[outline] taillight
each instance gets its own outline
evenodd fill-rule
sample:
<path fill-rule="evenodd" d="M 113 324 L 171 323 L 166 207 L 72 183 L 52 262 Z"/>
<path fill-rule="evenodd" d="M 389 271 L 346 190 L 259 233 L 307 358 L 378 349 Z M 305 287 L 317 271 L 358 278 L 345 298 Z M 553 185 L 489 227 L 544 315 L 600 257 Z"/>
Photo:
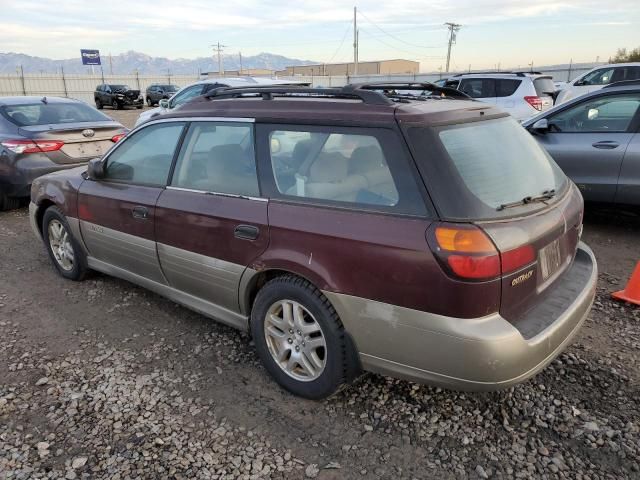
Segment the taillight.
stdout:
<path fill-rule="evenodd" d="M 470 225 L 440 224 L 428 238 L 434 252 L 439 260 L 451 273 L 460 278 L 472 280 L 489 280 L 513 272 L 535 261 L 535 249 L 530 245 L 526 245 L 504 252 L 499 252 L 489 237 L 478 227 Z"/>
<path fill-rule="evenodd" d="M 116 135 L 111 138 L 111 141 L 115 143 L 122 139 L 125 135 L 126 134 L 122 133 Z"/>
<path fill-rule="evenodd" d="M 1 142 L 1 145 L 8 150 L 18 154 L 49 152 L 60 150 L 64 146 L 64 142 L 55 140 L 34 140 L 21 139 L 17 140 L 6 140 Z"/>
<path fill-rule="evenodd" d="M 439 226 L 435 228 L 436 253 L 454 274 L 462 278 L 478 280 L 498 277 L 501 273 L 499 253 L 491 241 L 482 230 L 474 226 L 460 225 L 449 225 L 445 226 Z"/>
<path fill-rule="evenodd" d="M 543 103 L 541 98 L 537 96 L 525 96 L 524 99 L 534 108 L 539 111 L 542 111 Z"/>

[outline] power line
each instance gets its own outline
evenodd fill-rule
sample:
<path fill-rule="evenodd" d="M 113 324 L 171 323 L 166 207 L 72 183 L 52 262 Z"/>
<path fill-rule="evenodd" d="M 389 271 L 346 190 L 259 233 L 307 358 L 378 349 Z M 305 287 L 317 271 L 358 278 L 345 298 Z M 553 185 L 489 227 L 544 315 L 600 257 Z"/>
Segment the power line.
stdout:
<path fill-rule="evenodd" d="M 400 48 L 385 41 L 378 37 L 370 35 L 366 30 L 362 29 L 360 30 L 365 33 L 367 37 L 373 39 L 378 42 L 386 46 L 395 50 L 403 53 L 408 54 L 414 57 L 420 57 L 424 54 Z M 433 58 L 443 58 L 440 56 L 433 56 Z M 421 57 L 424 58 L 429 58 L 427 57 Z"/>
<path fill-rule="evenodd" d="M 400 42 L 414 47 L 430 49 L 435 48 L 441 48 L 441 46 L 429 46 L 414 44 L 406 41 L 394 35 L 383 29 L 377 24 L 370 19 L 360 10 L 359 13 L 371 24 L 379 30 L 384 34 Z"/>
<path fill-rule="evenodd" d="M 331 63 L 335 58 L 338 53 L 344 44 L 347 35 L 351 29 L 351 22 L 349 22 L 343 36 L 339 46 L 338 47 L 327 63 Z"/>

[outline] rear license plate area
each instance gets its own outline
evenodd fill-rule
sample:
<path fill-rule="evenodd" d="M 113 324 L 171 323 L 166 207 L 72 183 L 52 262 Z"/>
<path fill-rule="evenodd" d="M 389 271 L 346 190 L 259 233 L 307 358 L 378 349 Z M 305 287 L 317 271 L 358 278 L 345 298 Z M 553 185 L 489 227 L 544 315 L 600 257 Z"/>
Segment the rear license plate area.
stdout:
<path fill-rule="evenodd" d="M 560 239 L 557 239 L 539 250 L 538 257 L 538 262 L 540 266 L 543 281 L 546 281 L 551 276 L 558 271 L 562 263 L 562 259 L 560 247 Z"/>

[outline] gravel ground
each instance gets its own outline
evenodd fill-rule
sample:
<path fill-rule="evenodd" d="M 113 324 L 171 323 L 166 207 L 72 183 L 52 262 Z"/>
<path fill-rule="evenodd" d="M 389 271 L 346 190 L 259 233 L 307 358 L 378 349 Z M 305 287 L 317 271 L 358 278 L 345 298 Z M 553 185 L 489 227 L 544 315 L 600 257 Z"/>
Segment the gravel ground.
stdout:
<path fill-rule="evenodd" d="M 543 372 L 526 383 L 501 392 L 482 394 L 457 393 L 369 374 L 331 399 L 321 402 L 305 401 L 281 391 L 261 367 L 249 338 L 128 283 L 96 273 L 81 283 L 68 282 L 56 275 L 42 246 L 30 232 L 26 209 L 0 214 L 0 479 L 68 478 L 102 479 L 297 478 L 342 479 L 556 478 L 591 479 L 640 478 L 640 377 L 638 361 L 640 346 L 640 309 L 610 301 L 608 293 L 622 287 L 640 254 L 640 218 L 606 211 L 589 211 L 585 226 L 585 238 L 599 259 L 601 273 L 596 304 L 576 342 Z M 114 112 L 135 119 L 139 111 Z"/>

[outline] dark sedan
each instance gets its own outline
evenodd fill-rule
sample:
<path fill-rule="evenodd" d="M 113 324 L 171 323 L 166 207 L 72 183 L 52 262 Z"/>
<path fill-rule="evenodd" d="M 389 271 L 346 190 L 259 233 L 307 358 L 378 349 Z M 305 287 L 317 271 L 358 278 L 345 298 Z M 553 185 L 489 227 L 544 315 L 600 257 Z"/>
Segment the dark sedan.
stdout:
<path fill-rule="evenodd" d="M 621 205 L 640 206 L 640 81 L 614 84 L 563 103 L 523 123 L 524 127 L 528 129 L 562 169 L 579 187 L 586 201 L 601 203 L 613 203 Z"/>
<path fill-rule="evenodd" d="M 37 177 L 52 172 L 86 164 L 89 159 L 101 156 L 127 132 L 124 126 L 79 100 L 53 97 L 23 97 L 0 97 L 0 211 L 18 207 L 22 198 L 29 198 L 31 182 Z"/>

